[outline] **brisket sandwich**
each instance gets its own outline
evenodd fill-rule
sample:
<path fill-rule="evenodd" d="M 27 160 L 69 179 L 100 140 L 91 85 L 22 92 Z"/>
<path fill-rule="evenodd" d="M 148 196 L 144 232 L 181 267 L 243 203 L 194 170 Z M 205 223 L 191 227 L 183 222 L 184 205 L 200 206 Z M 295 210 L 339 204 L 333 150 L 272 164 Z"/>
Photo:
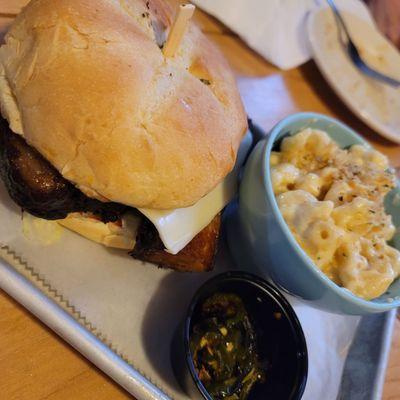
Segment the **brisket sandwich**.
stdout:
<path fill-rule="evenodd" d="M 246 130 L 246 119 L 232 73 L 218 49 L 191 23 L 177 53 L 171 58 L 165 58 L 162 49 L 174 18 L 174 12 L 163 0 L 32 0 L 16 19 L 6 36 L 5 43 L 0 49 L 0 102 L 3 119 L 0 124 L 0 172 L 11 198 L 25 211 L 37 217 L 57 221 L 67 228 L 104 245 L 128 250 L 135 258 L 183 271 L 202 271 L 211 269 L 217 244 L 220 224 L 220 212 L 232 196 L 229 178 L 236 161 L 239 145 Z"/>

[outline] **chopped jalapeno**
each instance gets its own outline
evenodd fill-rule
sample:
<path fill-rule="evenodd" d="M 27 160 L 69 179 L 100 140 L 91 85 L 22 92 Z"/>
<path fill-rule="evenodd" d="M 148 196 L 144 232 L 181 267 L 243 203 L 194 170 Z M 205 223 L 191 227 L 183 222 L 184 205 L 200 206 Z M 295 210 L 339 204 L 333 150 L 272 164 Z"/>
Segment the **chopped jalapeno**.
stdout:
<path fill-rule="evenodd" d="M 217 293 L 206 300 L 202 305 L 199 321 L 193 328 L 190 344 L 195 367 L 202 382 L 209 393 L 214 399 L 245 400 L 256 383 L 265 381 L 265 370 L 262 366 L 257 353 L 256 342 L 256 336 L 242 300 L 236 294 Z"/>

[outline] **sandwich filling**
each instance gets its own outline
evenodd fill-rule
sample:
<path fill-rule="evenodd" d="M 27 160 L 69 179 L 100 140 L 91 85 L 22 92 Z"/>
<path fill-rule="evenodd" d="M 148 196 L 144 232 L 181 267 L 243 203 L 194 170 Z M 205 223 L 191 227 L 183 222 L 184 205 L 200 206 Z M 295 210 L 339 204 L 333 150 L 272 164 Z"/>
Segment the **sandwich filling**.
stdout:
<path fill-rule="evenodd" d="M 135 209 L 121 204 L 110 202 L 103 202 L 88 197 L 67 180 L 36 150 L 27 144 L 23 137 L 11 131 L 6 120 L 0 119 L 0 173 L 10 196 L 22 209 L 39 218 L 50 220 L 58 220 L 63 225 L 91 239 L 112 247 L 129 248 L 133 257 L 163 266 L 181 270 L 194 270 L 198 271 L 210 269 L 215 254 L 220 225 L 220 212 L 235 194 L 238 171 L 251 144 L 251 136 L 246 137 L 239 152 L 236 167 L 219 186 L 192 207 L 173 210 L 165 210 Z M 128 215 L 130 221 L 128 229 L 124 226 Z M 113 234 L 106 236 L 108 230 Z M 134 218 L 138 221 L 132 224 Z"/>

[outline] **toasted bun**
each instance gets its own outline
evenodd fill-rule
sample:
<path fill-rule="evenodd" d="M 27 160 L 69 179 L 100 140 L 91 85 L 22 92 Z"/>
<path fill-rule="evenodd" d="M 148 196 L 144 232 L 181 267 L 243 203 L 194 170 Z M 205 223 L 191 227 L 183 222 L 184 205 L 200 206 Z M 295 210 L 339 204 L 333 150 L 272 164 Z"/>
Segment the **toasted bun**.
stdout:
<path fill-rule="evenodd" d="M 128 250 L 132 250 L 135 247 L 137 231 L 139 226 L 140 217 L 128 214 L 127 213 L 119 223 L 105 223 L 87 214 L 77 213 L 72 213 L 66 218 L 56 222 L 72 231 L 73 231 L 86 238 L 109 247 Z"/>
<path fill-rule="evenodd" d="M 32 0 L 14 22 L 1 49 L 0 98 L 2 112 L 15 132 L 19 133 L 67 178 L 89 196 L 137 207 L 168 209 L 192 205 L 216 186 L 233 167 L 239 144 L 246 128 L 246 119 L 233 76 L 222 55 L 195 26 L 191 24 L 175 57 L 166 60 L 158 44 L 164 41 L 175 15 L 163 0 Z"/>

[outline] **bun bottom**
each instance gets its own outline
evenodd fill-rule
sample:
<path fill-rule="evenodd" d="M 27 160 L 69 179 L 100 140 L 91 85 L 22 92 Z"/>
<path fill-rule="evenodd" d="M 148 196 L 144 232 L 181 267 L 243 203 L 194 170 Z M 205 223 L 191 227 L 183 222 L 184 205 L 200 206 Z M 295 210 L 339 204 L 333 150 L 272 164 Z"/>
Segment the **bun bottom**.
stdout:
<path fill-rule="evenodd" d="M 88 239 L 106 246 L 107 247 L 128 250 L 133 250 L 136 244 L 136 238 L 141 218 L 135 214 L 126 213 L 120 221 L 105 223 L 88 213 L 70 213 L 67 218 L 56 221 L 62 226 Z"/>

